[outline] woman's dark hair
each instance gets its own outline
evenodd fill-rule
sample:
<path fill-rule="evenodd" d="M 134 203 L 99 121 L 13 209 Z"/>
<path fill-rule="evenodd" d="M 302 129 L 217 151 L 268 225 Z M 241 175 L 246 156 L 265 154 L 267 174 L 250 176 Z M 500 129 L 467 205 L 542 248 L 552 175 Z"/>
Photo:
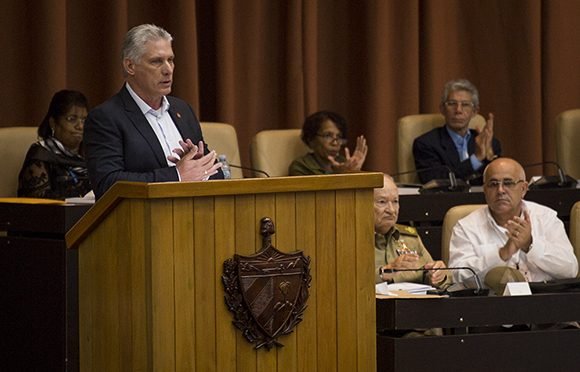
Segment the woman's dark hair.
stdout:
<path fill-rule="evenodd" d="M 306 118 L 302 128 L 301 140 L 307 145 L 310 146 L 309 144 L 314 138 L 318 133 L 322 124 L 327 120 L 332 121 L 337 127 L 340 131 L 343 137 L 346 138 L 347 134 L 347 125 L 346 121 L 342 116 L 337 113 L 329 111 L 319 111 L 312 114 Z"/>
<path fill-rule="evenodd" d="M 81 92 L 70 90 L 61 90 L 54 94 L 51 100 L 48 111 L 38 128 L 38 136 L 44 139 L 52 136 L 52 132 L 49 121 L 50 118 L 57 119 L 65 115 L 71 107 L 75 106 L 82 107 L 89 109 L 88 100 Z"/>

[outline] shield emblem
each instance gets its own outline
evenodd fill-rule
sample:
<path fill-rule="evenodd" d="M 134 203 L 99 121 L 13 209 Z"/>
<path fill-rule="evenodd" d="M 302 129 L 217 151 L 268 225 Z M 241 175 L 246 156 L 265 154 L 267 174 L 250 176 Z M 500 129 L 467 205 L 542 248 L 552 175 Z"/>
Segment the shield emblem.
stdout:
<path fill-rule="evenodd" d="M 274 346 L 283 346 L 277 339 L 281 336 L 291 333 L 294 328 L 302 319 L 308 297 L 308 290 L 311 280 L 309 267 L 310 259 L 304 256 L 302 251 L 287 253 L 281 252 L 271 245 L 269 237 L 265 240 L 264 249 L 255 255 L 248 256 L 234 255 L 234 259 L 229 259 L 224 262 L 224 273 L 221 278 L 225 289 L 225 303 L 234 316 L 233 324 L 242 331 L 248 341 L 255 344 L 256 349 L 265 346 L 268 350 Z"/>
<path fill-rule="evenodd" d="M 238 273 L 243 299 L 253 318 L 267 336 L 274 338 L 281 332 L 295 309 L 298 297 L 302 289 L 304 270 L 304 262 L 302 253 L 285 254 L 270 246 L 266 251 L 262 251 L 257 257 L 247 257 L 239 256 Z"/>

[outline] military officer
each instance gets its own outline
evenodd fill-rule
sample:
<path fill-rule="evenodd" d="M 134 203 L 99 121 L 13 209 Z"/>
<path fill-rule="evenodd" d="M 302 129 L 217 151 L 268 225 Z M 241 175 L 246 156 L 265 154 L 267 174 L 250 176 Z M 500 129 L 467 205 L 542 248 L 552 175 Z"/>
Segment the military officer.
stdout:
<path fill-rule="evenodd" d="M 397 186 L 389 175 L 384 175 L 384 188 L 374 189 L 374 215 L 375 237 L 375 279 L 377 284 L 384 281 L 395 282 L 413 282 L 429 284 L 437 287 L 441 287 L 450 283 L 451 279 L 446 270 L 424 271 L 420 269 L 442 268 L 446 267 L 443 261 L 434 261 L 422 242 L 415 228 L 408 226 L 396 224 L 399 211 L 399 198 Z M 383 273 L 383 269 L 417 269 L 417 271 L 410 271 L 391 273 Z"/>

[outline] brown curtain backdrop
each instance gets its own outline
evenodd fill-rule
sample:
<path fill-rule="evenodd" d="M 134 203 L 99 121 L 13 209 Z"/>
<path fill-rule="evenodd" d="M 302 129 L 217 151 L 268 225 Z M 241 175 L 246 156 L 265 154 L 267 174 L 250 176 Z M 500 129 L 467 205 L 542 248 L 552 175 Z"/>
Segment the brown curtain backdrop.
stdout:
<path fill-rule="evenodd" d="M 370 151 L 365 169 L 396 173 L 396 122 L 399 117 L 410 114 L 436 112 L 443 84 L 449 79 L 466 77 L 480 88 L 482 114 L 493 112 L 496 117 L 495 134 L 502 142 L 505 154 L 526 163 L 555 160 L 555 116 L 563 110 L 580 107 L 580 33 L 578 29 L 580 0 L 214 0 L 49 0 L 31 1 L 10 0 L 2 2 L 0 47 L 3 53 L 0 63 L 3 76 L 0 126 L 36 126 L 42 118 L 53 92 L 65 88 L 83 91 L 95 106 L 118 91 L 122 84 L 120 61 L 120 43 L 128 28 L 141 23 L 156 23 L 173 33 L 176 68 L 173 94 L 190 102 L 202 121 L 222 121 L 232 123 L 238 132 L 243 164 L 249 165 L 249 142 L 259 129 L 300 128 L 305 115 L 321 109 L 329 109 L 344 114 L 350 125 L 349 139 L 364 133 L 370 142 Z"/>

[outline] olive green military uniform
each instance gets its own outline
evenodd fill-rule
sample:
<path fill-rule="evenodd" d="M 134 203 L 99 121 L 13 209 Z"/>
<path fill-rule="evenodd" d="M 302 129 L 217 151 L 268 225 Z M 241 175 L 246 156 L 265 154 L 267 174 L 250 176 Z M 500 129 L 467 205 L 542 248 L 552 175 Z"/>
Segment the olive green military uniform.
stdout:
<path fill-rule="evenodd" d="M 379 268 L 394 261 L 401 254 L 414 252 L 420 257 L 416 264 L 419 269 L 426 264 L 433 261 L 431 256 L 423 244 L 419 235 L 414 227 L 396 224 L 387 234 L 383 235 L 375 233 L 375 277 L 376 283 L 383 282 L 379 275 Z M 396 282 L 407 282 L 424 283 L 429 284 L 427 277 L 422 271 L 412 272 L 402 272 L 396 273 L 393 279 Z M 447 275 L 446 279 L 442 284 L 450 282 L 451 275 Z"/>
<path fill-rule="evenodd" d="M 324 169 L 316 159 L 314 153 L 310 152 L 310 153 L 296 159 L 290 164 L 289 169 L 289 175 L 292 176 L 310 175 L 314 175 L 335 174 L 330 170 Z M 344 162 L 345 160 L 343 156 L 339 156 L 335 159 L 339 162 Z"/>

